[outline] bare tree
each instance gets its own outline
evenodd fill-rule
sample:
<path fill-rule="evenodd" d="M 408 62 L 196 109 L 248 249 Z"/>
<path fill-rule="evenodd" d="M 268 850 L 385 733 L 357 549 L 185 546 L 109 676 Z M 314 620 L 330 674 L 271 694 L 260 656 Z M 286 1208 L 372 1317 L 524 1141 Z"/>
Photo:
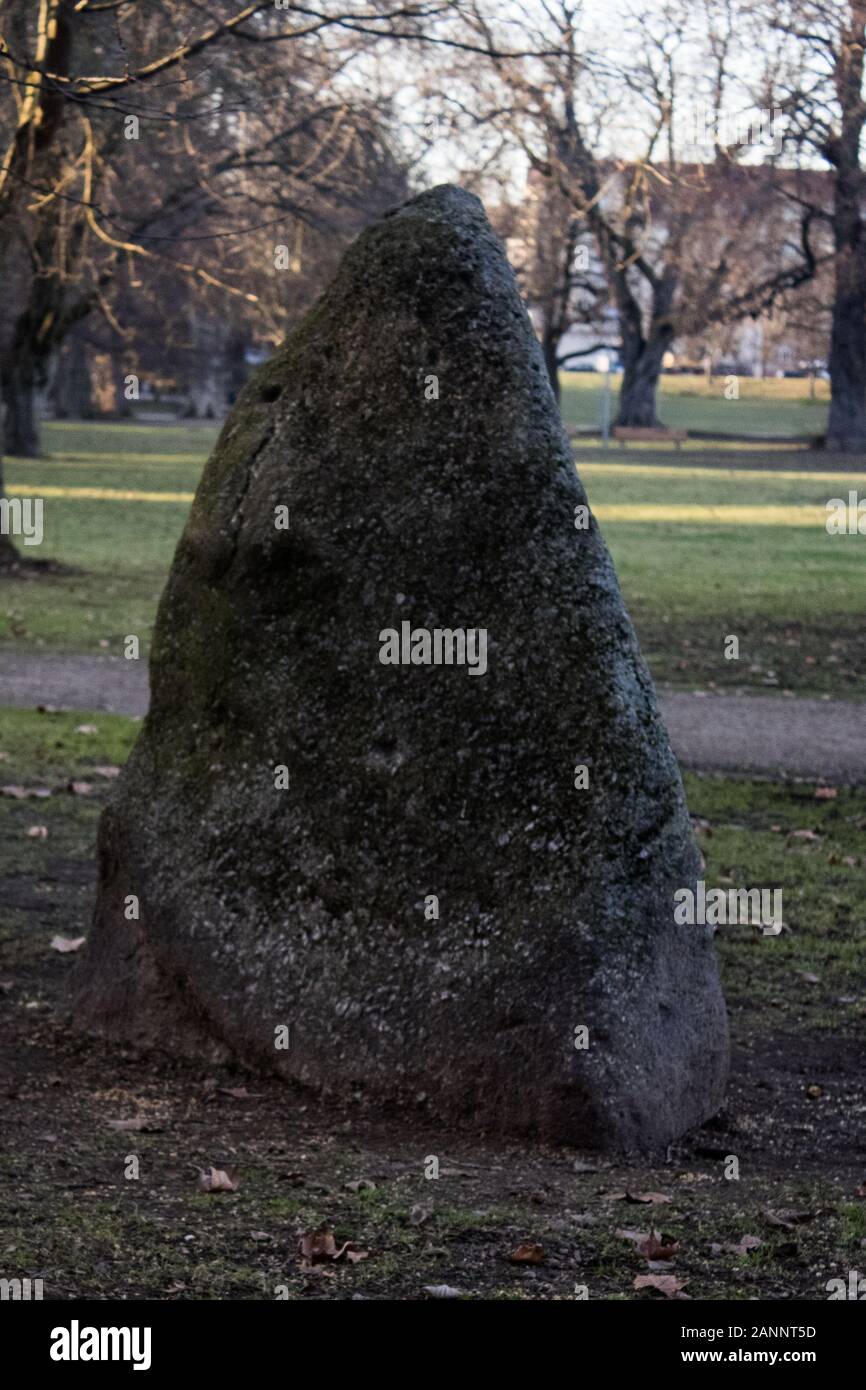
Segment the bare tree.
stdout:
<path fill-rule="evenodd" d="M 664 357 L 675 338 L 764 311 L 779 295 L 812 277 L 819 259 L 811 240 L 815 214 L 786 200 L 769 162 L 764 168 L 741 162 L 749 147 L 736 131 L 731 139 L 718 120 L 728 98 L 738 20 L 732 2 L 704 8 L 721 19 L 714 27 L 692 6 L 669 0 L 650 13 L 638 8 L 616 43 L 591 41 L 579 0 L 547 0 L 521 10 L 536 56 L 526 59 L 491 57 L 489 82 L 474 80 L 464 105 L 478 123 L 492 123 L 511 135 L 531 167 L 547 178 L 593 237 L 599 265 L 618 316 L 624 370 L 617 423 L 656 426 L 656 389 Z M 715 134 L 707 158 L 688 142 L 699 109 Z M 495 22 L 476 7 L 470 27 L 481 34 L 495 33 Z M 696 67 L 702 44 L 705 63 Z"/>
<path fill-rule="evenodd" d="M 233 256 L 214 251 L 221 238 L 232 251 L 245 235 L 293 217 L 314 220 L 338 186 L 335 170 L 361 167 L 348 156 L 371 123 L 357 111 L 372 104 L 360 75 L 352 102 L 339 82 L 346 63 L 379 44 L 453 45 L 462 41 L 447 31 L 455 8 L 453 0 L 316 0 L 315 4 L 200 0 L 4 0 L 0 9 L 0 116 L 7 135 L 0 142 L 0 267 L 8 329 L 0 356 L 0 381 L 5 399 L 7 444 L 33 454 L 38 446 L 32 397 L 68 332 L 98 304 L 124 260 L 133 257 L 157 275 L 168 266 L 225 293 L 249 297 L 240 282 L 243 256 L 235 257 L 235 277 L 214 272 Z M 138 166 L 135 186 L 130 188 L 128 140 L 138 127 L 169 134 Z M 287 81 L 283 53 L 295 51 L 308 66 L 306 77 L 296 69 Z M 201 218 L 222 213 L 221 230 L 201 230 Z M 15 557 L 11 541 L 3 536 L 0 560 Z M 330 103 L 330 127 L 318 121 Z"/>
<path fill-rule="evenodd" d="M 804 197 L 803 204 L 815 217 L 825 217 L 831 227 L 835 256 L 829 363 L 832 391 L 826 442 L 829 449 L 861 452 L 866 446 L 866 185 L 863 156 L 866 103 L 864 96 L 864 44 L 866 40 L 866 0 L 757 0 L 754 16 L 777 40 L 768 62 L 765 84 L 770 99 L 786 113 L 785 147 L 807 167 L 818 161 L 828 165 L 833 192 L 829 210 Z"/>
<path fill-rule="evenodd" d="M 559 372 L 600 347 L 613 347 L 614 343 L 605 341 L 607 292 L 604 277 L 591 264 L 591 239 L 585 223 L 552 180 L 535 175 L 531 177 L 520 208 L 512 244 L 518 248 L 518 278 L 534 317 L 551 386 L 556 400 L 561 399 Z M 577 323 L 593 329 L 600 340 L 579 351 L 565 352 L 562 341 Z"/>

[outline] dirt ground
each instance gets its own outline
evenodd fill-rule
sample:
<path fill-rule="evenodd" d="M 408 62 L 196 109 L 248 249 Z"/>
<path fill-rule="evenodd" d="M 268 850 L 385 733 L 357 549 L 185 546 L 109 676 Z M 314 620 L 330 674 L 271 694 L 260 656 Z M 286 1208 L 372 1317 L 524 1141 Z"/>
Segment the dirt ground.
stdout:
<path fill-rule="evenodd" d="M 45 1299 L 422 1299 L 442 1297 L 443 1286 L 469 1299 L 664 1299 L 670 1292 L 698 1299 L 827 1299 L 826 1283 L 866 1264 L 866 1077 L 863 1064 L 862 892 L 866 876 L 866 797 L 854 790 L 816 799 L 816 787 L 692 779 L 690 801 L 712 881 L 769 881 L 785 872 L 790 932 L 771 943 L 745 928 L 719 946 L 734 1041 L 731 1083 L 722 1113 L 653 1162 L 619 1162 L 435 1128 L 422 1112 L 378 1116 L 362 1104 L 345 1107 L 230 1068 L 207 1068 L 117 1049 L 75 1034 L 64 1003 L 77 952 L 51 949 L 55 934 L 74 940 L 87 932 L 94 885 L 93 848 L 97 818 L 137 725 L 116 717 L 0 711 L 0 782 L 50 796 L 0 796 L 0 1102 L 2 1109 L 0 1276 L 43 1278 Z M 199 1174 L 227 1170 L 235 1190 L 205 1192 Z M 298 1244 L 323 1227 L 334 1233 L 334 1247 L 325 1240 Z M 661 1285 L 634 1286 L 648 1275 Z"/>

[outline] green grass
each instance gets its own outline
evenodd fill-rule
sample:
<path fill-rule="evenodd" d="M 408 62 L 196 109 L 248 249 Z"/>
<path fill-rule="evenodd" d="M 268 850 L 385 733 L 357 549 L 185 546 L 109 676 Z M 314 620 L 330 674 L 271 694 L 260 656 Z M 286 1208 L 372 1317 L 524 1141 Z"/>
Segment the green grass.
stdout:
<path fill-rule="evenodd" d="M 23 782 L 49 785 L 68 780 L 89 780 L 93 766 L 118 766 L 126 761 L 140 726 L 140 719 L 82 711 L 41 712 L 28 709 L 0 708 L 0 780 L 2 784 Z"/>
<path fill-rule="evenodd" d="M 699 820 L 698 841 L 706 860 L 705 879 L 708 886 L 781 888 L 785 929 L 780 936 L 765 936 L 746 924 L 720 928 L 718 940 L 726 999 L 753 1039 L 793 1024 L 837 1036 L 856 1034 L 866 1019 L 866 997 L 863 992 L 863 954 L 866 947 L 866 927 L 860 907 L 866 887 L 866 806 L 861 792 L 841 788 L 834 799 L 815 799 L 815 788 L 806 782 L 789 785 L 687 774 L 685 780 L 690 810 Z"/>
<path fill-rule="evenodd" d="M 702 477 L 687 476 L 695 462 L 684 463 L 682 478 L 608 474 L 591 468 L 583 475 L 591 504 L 598 507 L 625 598 L 652 672 L 659 681 L 693 687 L 755 687 L 862 699 L 866 693 L 866 600 L 865 537 L 828 535 L 823 525 L 809 526 L 723 524 L 720 520 L 636 522 L 603 520 L 604 505 L 648 503 L 717 506 L 823 506 L 830 497 L 845 496 L 857 479 L 829 474 L 822 482 L 813 477 L 780 477 L 770 471 L 757 478 L 744 478 L 716 455 Z M 728 634 L 739 638 L 739 660 L 725 660 L 724 645 Z M 814 471 L 815 456 L 803 455 L 802 474 Z M 671 462 L 669 456 L 653 455 L 653 466 Z M 578 467 L 593 455 L 579 449 Z M 750 453 L 747 466 L 752 469 L 758 458 Z"/>
<path fill-rule="evenodd" d="M 93 861 L 97 822 L 112 783 L 93 769 L 123 765 L 140 728 L 140 720 L 85 712 L 42 713 L 32 710 L 0 708 L 0 785 L 47 791 L 51 795 L 22 799 L 0 794 L 0 837 L 6 846 L 9 875 L 1 895 L 0 944 L 6 948 L 5 965 L 32 966 L 44 953 L 52 934 L 74 936 L 86 932 L 91 907 L 90 868 Z M 91 791 L 75 796 L 68 789 L 70 782 L 87 784 Z M 52 871 L 60 860 L 73 868 L 58 875 Z M 32 932 L 34 913 L 38 916 L 39 933 Z M 95 728 L 96 732 L 77 732 L 81 727 Z"/>
<path fill-rule="evenodd" d="M 188 510 L 188 504 L 48 497 L 44 506 L 45 536 L 38 554 L 73 568 L 76 573 L 38 580 L 24 579 L 4 583 L 0 592 L 1 630 L 21 644 L 88 652 L 121 652 L 123 636 L 136 633 L 146 651 L 157 604 Z M 8 485 L 193 493 L 217 434 L 215 426 L 155 426 L 48 423 L 44 428 L 45 459 L 33 461 L 11 460 L 7 466 Z"/>
<path fill-rule="evenodd" d="M 702 376 L 680 376 L 666 375 L 661 378 L 658 400 L 658 415 L 666 426 L 680 429 L 771 437 L 778 436 L 819 435 L 826 426 L 829 385 L 821 380 L 815 383 L 816 399 L 809 399 L 809 383 L 803 379 L 759 379 L 743 377 L 737 379 L 738 399 L 726 399 L 727 377 L 715 377 L 708 384 Z M 582 428 L 599 428 L 602 417 L 603 377 L 597 373 L 562 373 L 562 409 L 565 423 Z M 621 377 L 612 376 L 613 411 Z"/>
<path fill-rule="evenodd" d="M 650 667 L 658 680 L 687 687 L 745 686 L 861 698 L 866 694 L 865 537 L 828 537 L 822 519 L 827 500 L 854 489 L 866 496 L 866 473 L 850 472 L 857 460 L 840 460 L 803 449 L 696 443 L 678 453 L 653 446 L 604 451 L 598 443 L 580 443 L 576 463 L 598 514 Z M 71 568 L 73 573 L 3 581 L 0 591 L 0 637 L 21 646 L 120 653 L 125 635 L 137 634 L 146 653 L 159 597 L 188 508 L 188 503 L 47 495 L 45 503 L 45 541 L 39 552 Z M 214 426 L 93 425 L 56 423 L 45 426 L 46 459 L 8 463 L 9 486 L 192 494 L 217 431 Z M 762 401 L 769 407 L 795 411 L 815 403 L 788 398 L 801 381 L 740 383 L 779 396 Z M 748 524 L 714 509 L 811 508 L 806 512 L 772 514 L 773 525 Z M 609 511 L 645 505 L 664 509 L 651 520 L 634 520 Z M 593 378 L 581 376 L 567 384 L 566 401 L 585 397 Z M 678 403 L 693 400 L 682 394 L 687 378 L 665 378 L 665 388 Z M 731 633 L 740 639 L 740 660 L 724 660 L 724 639 Z M 706 508 L 698 520 L 663 512 L 683 506 Z M 789 525 L 792 516 L 806 518 L 807 525 Z"/>

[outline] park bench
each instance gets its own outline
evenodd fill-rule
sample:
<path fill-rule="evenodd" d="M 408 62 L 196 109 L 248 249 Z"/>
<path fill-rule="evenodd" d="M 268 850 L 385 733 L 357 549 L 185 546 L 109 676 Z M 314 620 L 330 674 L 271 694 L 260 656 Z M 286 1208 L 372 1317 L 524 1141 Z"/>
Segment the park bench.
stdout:
<path fill-rule="evenodd" d="M 615 426 L 613 432 L 614 436 L 623 448 L 627 441 L 636 441 L 645 440 L 663 442 L 674 442 L 678 451 L 681 445 L 688 437 L 688 432 L 684 430 L 676 430 L 663 427 L 639 427 Z"/>

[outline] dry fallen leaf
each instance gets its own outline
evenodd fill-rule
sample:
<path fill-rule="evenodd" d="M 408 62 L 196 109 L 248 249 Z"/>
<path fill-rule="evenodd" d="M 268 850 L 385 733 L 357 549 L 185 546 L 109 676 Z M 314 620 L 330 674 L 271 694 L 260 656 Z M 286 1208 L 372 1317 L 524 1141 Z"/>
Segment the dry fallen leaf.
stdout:
<path fill-rule="evenodd" d="M 67 785 L 67 790 L 73 795 L 87 796 L 92 792 L 93 788 L 92 784 L 88 782 L 71 780 Z"/>
<path fill-rule="evenodd" d="M 50 944 L 52 949 L 60 953 L 69 953 L 74 952 L 80 949 L 86 941 L 86 937 L 71 938 L 59 935 L 55 935 L 52 939 Z"/>
<path fill-rule="evenodd" d="M 664 1294 L 668 1297 L 684 1299 L 690 1297 L 682 1292 L 687 1281 L 683 1281 L 672 1275 L 649 1274 L 651 1275 L 639 1275 L 635 1277 L 633 1284 L 634 1290 L 640 1290 L 644 1288 L 652 1288 Z"/>
<path fill-rule="evenodd" d="M 344 1183 L 344 1188 L 355 1193 L 367 1190 L 375 1190 L 376 1184 L 369 1179 L 361 1178 L 360 1179 L 350 1180 Z"/>
<path fill-rule="evenodd" d="M 93 768 L 91 772 L 105 779 L 112 779 L 118 777 L 121 770 L 119 766 L 109 765 L 101 765 Z"/>
<path fill-rule="evenodd" d="M 345 1259 L 353 1264 L 370 1256 L 369 1251 L 357 1249 L 354 1242 L 348 1241 L 338 1248 L 335 1241 L 332 1229 L 322 1226 L 317 1229 L 302 1236 L 299 1242 L 299 1251 L 303 1267 L 324 1263 L 332 1263 Z"/>
<path fill-rule="evenodd" d="M 303 1235 L 299 1243 L 299 1251 L 303 1263 L 312 1264 L 333 1259 L 337 1249 L 332 1230 L 323 1227 L 317 1230 Z"/>
<path fill-rule="evenodd" d="M 648 1232 L 619 1229 L 615 1234 L 619 1237 L 630 1241 L 635 1244 L 637 1251 L 646 1257 L 649 1262 L 671 1260 L 679 1249 L 678 1243 L 672 1237 L 662 1234 L 660 1238 L 652 1226 Z"/>
<path fill-rule="evenodd" d="M 660 1238 L 652 1227 L 645 1241 L 638 1244 L 637 1249 L 650 1261 L 667 1261 L 673 1259 L 680 1246 L 672 1237 L 662 1234 Z"/>
<path fill-rule="evenodd" d="M 726 1253 L 737 1255 L 743 1255 L 761 1246 L 763 1242 L 758 1237 L 748 1234 L 741 1237 L 738 1243 L 731 1242 L 717 1243 L 710 1244 L 711 1253 L 715 1255 Z"/>
<path fill-rule="evenodd" d="M 828 786 L 823 786 L 817 788 L 814 794 L 814 798 L 824 800 L 835 799 L 838 793 L 837 788 Z"/>
<path fill-rule="evenodd" d="M 237 1190 L 239 1184 L 235 1182 L 226 1170 L 211 1167 L 207 1170 L 201 1171 L 199 1178 L 199 1187 L 206 1192 L 227 1192 Z"/>
<path fill-rule="evenodd" d="M 443 1285 L 431 1285 L 423 1286 L 425 1292 L 435 1299 L 455 1299 L 463 1296 L 461 1291 L 450 1286 L 442 1284 Z"/>
<path fill-rule="evenodd" d="M 75 727 L 75 732 L 79 734 L 90 735 L 97 733 L 97 726 L 93 724 L 83 724 Z"/>
<path fill-rule="evenodd" d="M 164 1127 L 160 1122 L 152 1118 L 142 1117 L 135 1117 L 126 1119 L 111 1120 L 107 1122 L 109 1128 L 121 1132 L 138 1132 L 161 1133 Z"/>
<path fill-rule="evenodd" d="M 800 839 L 810 841 L 816 841 L 820 839 L 820 835 L 810 829 L 803 829 L 790 832 L 790 838 Z"/>
<path fill-rule="evenodd" d="M 815 1213 L 808 1211 L 788 1209 L 771 1209 L 767 1208 L 760 1213 L 767 1225 L 788 1229 L 792 1229 L 796 1226 L 812 1219 Z"/>
<path fill-rule="evenodd" d="M 632 1204 L 648 1204 L 669 1203 L 672 1199 L 668 1196 L 656 1192 L 634 1193 L 626 1191 L 609 1194 L 609 1200 L 622 1200 Z"/>
<path fill-rule="evenodd" d="M 19 785 L 5 785 L 0 787 L 0 795 L 15 799 L 38 798 L 42 799 L 49 798 L 52 794 L 50 788 L 40 787 L 26 787 Z"/>
<path fill-rule="evenodd" d="M 29 838 L 37 838 L 44 839 L 48 837 L 48 828 L 42 825 L 34 825 L 29 827 L 26 833 Z"/>
<path fill-rule="evenodd" d="M 529 1264 L 534 1265 L 542 1263 L 545 1257 L 542 1245 L 535 1243 L 523 1243 L 506 1256 L 509 1263 L 516 1264 Z"/>

